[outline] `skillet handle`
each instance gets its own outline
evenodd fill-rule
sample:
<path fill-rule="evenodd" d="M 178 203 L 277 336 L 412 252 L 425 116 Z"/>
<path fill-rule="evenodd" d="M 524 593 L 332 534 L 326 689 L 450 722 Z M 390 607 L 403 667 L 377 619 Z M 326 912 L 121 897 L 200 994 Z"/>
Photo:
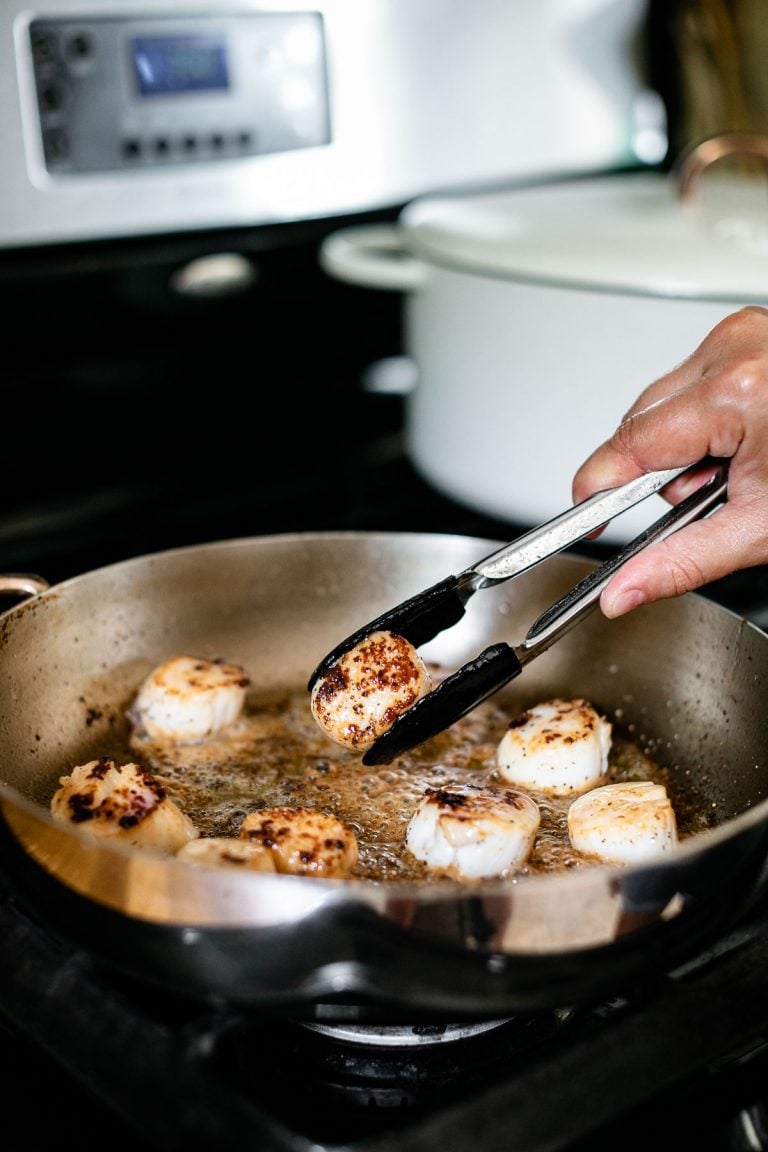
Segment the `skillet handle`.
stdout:
<path fill-rule="evenodd" d="M 13 596 L 16 600 L 29 598 L 46 590 L 50 587 L 49 582 L 37 575 L 29 573 L 9 573 L 0 575 L 0 596 Z M 0 609 L 0 615 L 9 610 L 12 605 L 7 608 Z"/>

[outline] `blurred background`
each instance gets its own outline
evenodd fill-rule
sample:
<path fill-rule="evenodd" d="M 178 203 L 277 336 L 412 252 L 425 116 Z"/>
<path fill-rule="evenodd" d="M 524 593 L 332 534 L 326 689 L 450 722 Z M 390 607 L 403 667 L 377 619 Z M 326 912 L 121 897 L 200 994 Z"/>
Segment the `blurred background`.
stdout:
<path fill-rule="evenodd" d="M 384 528 L 514 534 L 519 522 L 439 492 L 413 465 L 403 439 L 408 394 L 419 374 L 404 345 L 402 297 L 341 282 L 323 270 L 318 255 L 325 238 L 344 225 L 394 221 L 415 197 L 542 185 L 567 177 L 667 167 L 688 143 L 723 130 L 764 131 L 766 119 L 765 25 L 759 0 L 473 0 L 321 0 L 305 11 L 277 0 L 241 4 L 132 0 L 116 14 L 110 0 L 50 0 L 41 16 L 19 0 L 0 0 L 0 306 L 2 318 L 3 497 L 0 503 L 0 568 L 37 571 L 52 582 L 130 555 L 235 535 L 326 528 Z"/>
<path fill-rule="evenodd" d="M 676 155 L 693 142 L 727 131 L 764 132 L 768 129 L 768 84 L 764 64 L 768 32 L 764 6 L 757 0 L 673 0 L 669 3 L 655 0 L 649 9 L 648 23 L 652 52 L 651 80 L 663 97 L 669 112 L 669 141 L 671 153 Z"/>

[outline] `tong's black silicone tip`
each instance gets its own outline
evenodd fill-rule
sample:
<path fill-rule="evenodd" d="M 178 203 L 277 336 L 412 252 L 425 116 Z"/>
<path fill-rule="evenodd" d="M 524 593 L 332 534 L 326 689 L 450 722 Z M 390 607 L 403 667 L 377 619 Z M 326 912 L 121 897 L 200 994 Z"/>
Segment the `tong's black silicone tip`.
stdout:
<path fill-rule="evenodd" d="M 436 688 L 418 701 L 395 721 L 391 728 L 380 737 L 362 757 L 363 765 L 377 765 L 390 763 L 393 759 L 449 727 L 521 672 L 522 666 L 513 648 L 504 642 L 489 647 L 440 683 Z"/>
<path fill-rule="evenodd" d="M 344 640 L 323 659 L 309 678 L 308 687 L 310 691 L 317 679 L 327 671 L 348 651 L 376 631 L 389 631 L 404 637 L 416 648 L 457 623 L 464 614 L 466 602 L 472 591 L 467 575 L 451 576 L 412 597 L 370 622 Z"/>

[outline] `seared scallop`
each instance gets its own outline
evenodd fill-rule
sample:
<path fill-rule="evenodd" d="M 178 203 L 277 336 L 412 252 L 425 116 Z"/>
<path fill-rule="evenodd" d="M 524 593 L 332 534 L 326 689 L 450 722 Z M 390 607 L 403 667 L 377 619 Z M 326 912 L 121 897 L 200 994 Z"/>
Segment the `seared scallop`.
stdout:
<path fill-rule="evenodd" d="M 316 809 L 285 806 L 260 809 L 248 814 L 242 823 L 240 835 L 252 845 L 270 851 L 273 857 L 275 870 L 279 872 L 328 878 L 343 878 L 350 874 L 358 859 L 358 843 L 353 830 L 342 820 Z"/>
<path fill-rule="evenodd" d="M 405 842 L 409 851 L 430 868 L 460 879 L 476 879 L 502 876 L 514 871 L 526 862 L 533 847 L 540 824 L 539 808 L 531 797 L 520 791 L 505 788 L 458 786 L 427 788 L 407 826 Z"/>
<path fill-rule="evenodd" d="M 499 774 L 508 784 L 557 797 L 581 793 L 596 786 L 606 774 L 612 738 L 612 727 L 609 721 L 600 715 L 589 702 L 581 698 L 569 699 L 556 698 L 531 707 L 511 722 L 498 745 L 496 759 Z"/>
<path fill-rule="evenodd" d="M 79 826 L 97 837 L 111 837 L 132 846 L 173 853 L 199 834 L 192 822 L 167 795 L 163 786 L 141 765 L 134 763 L 118 764 L 109 758 L 101 758 L 75 767 L 69 775 L 61 777 L 50 805 L 51 814 L 57 820 Z"/>
<path fill-rule="evenodd" d="M 232 867 L 261 872 L 276 872 L 274 853 L 268 848 L 258 843 L 235 837 L 200 837 L 182 846 L 176 854 L 178 858 L 188 863 L 220 867 Z"/>
<path fill-rule="evenodd" d="M 130 713 L 130 718 L 138 729 L 151 740 L 171 740 L 179 742 L 194 742 L 220 731 L 236 720 L 242 710 L 250 680 L 244 669 L 238 665 L 181 655 L 162 663 L 149 674 L 140 687 Z"/>
<path fill-rule="evenodd" d="M 403 637 L 388 631 L 379 631 L 371 634 L 343 655 L 330 669 L 317 679 L 311 692 L 311 709 L 316 722 L 335 743 L 363 751 L 367 750 L 385 732 L 391 727 L 397 718 L 431 690 L 432 684 L 428 670 L 413 645 Z"/>
<path fill-rule="evenodd" d="M 597 857 L 606 863 L 631 865 L 650 861 L 674 848 L 677 843 L 676 817 L 664 786 L 650 781 L 629 783 L 615 783 L 599 787 L 573 801 L 569 808 L 567 820 L 570 840 L 575 850 Z"/>

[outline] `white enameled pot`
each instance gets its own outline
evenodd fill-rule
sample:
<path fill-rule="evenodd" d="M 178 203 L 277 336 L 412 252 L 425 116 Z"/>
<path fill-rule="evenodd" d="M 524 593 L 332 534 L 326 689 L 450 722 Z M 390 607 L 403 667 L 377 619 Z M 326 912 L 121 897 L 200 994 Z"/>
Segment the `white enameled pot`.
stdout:
<path fill-rule="evenodd" d="M 504 191 L 422 198 L 407 205 L 396 224 L 348 228 L 332 234 L 321 248 L 321 264 L 333 277 L 369 288 L 403 292 L 406 352 L 415 361 L 419 380 L 407 396 L 405 429 L 408 454 L 425 478 L 445 494 L 481 512 L 528 525 L 542 523 L 571 504 L 571 477 L 585 457 L 614 430 L 643 387 L 684 360 L 723 317 L 747 304 L 768 304 L 768 195 L 763 174 L 730 166 L 701 175 L 714 160 L 739 151 L 768 158 L 768 142 L 760 137 L 722 137 L 694 148 L 673 173 L 645 170 L 567 179 Z M 662 497 L 653 497 L 609 526 L 603 540 L 624 542 L 665 510 Z"/>

